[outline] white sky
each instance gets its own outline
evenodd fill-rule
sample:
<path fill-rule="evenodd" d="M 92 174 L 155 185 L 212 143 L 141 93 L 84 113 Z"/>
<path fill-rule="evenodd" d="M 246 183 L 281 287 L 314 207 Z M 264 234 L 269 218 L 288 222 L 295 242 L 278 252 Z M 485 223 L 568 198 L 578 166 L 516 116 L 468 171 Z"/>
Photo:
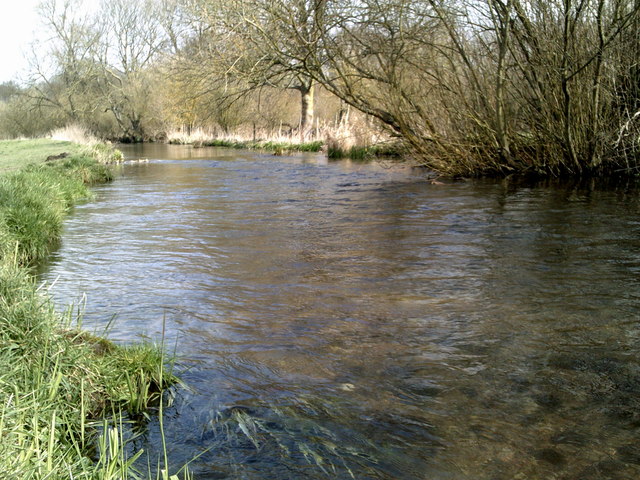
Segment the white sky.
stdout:
<path fill-rule="evenodd" d="M 42 0 L 3 0 L 3 10 L 0 16 L 0 83 L 26 77 L 26 70 L 29 65 L 28 59 L 32 56 L 30 46 L 31 42 L 42 28 L 40 20 L 36 12 L 36 7 Z M 97 0 L 81 0 L 83 7 L 89 9 L 97 4 Z"/>
<path fill-rule="evenodd" d="M 17 78 L 20 72 L 28 67 L 29 44 L 37 28 L 39 21 L 35 9 L 40 0 L 12 0 L 10 5 L 3 6 L 3 12 L 0 16 L 0 83 Z"/>

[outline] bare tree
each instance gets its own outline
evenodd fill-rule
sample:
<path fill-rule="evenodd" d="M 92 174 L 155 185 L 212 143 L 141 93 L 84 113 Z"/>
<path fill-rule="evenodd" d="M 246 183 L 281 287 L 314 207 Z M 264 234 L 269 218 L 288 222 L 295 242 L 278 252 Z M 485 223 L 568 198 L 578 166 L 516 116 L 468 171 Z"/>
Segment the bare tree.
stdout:
<path fill-rule="evenodd" d="M 234 89 L 233 95 L 243 94 L 266 87 L 297 90 L 300 95 L 300 112 L 299 131 L 302 138 L 308 135 L 313 125 L 314 111 L 314 79 L 309 75 L 305 59 L 308 51 L 319 48 L 324 22 L 325 0 L 270 1 L 230 0 L 219 2 L 202 0 L 191 5 L 192 12 L 206 25 L 197 44 L 200 48 L 197 57 L 206 57 L 210 70 L 209 75 L 218 75 L 225 85 L 242 85 L 246 87 Z"/>
<path fill-rule="evenodd" d="M 103 1 L 98 12 L 84 12 L 80 0 L 45 0 L 39 7 L 40 15 L 48 35 L 42 46 L 36 46 L 32 68 L 31 87 L 27 92 L 34 99 L 36 108 L 55 110 L 63 123 L 76 123 L 124 138 L 140 140 L 148 137 L 146 129 L 155 120 L 152 113 L 154 73 L 154 63 L 170 44 L 170 35 L 159 20 L 167 17 L 160 15 L 172 0 L 148 0 L 137 2 L 122 0 Z M 106 123 L 105 112 L 109 113 L 116 126 L 112 133 Z"/>
<path fill-rule="evenodd" d="M 95 112 L 96 104 L 88 100 L 92 97 L 91 86 L 98 72 L 95 60 L 95 53 L 105 31 L 90 16 L 79 13 L 79 0 L 46 0 L 39 5 L 39 12 L 44 24 L 48 37 L 42 42 L 34 46 L 34 55 L 32 61 L 31 83 L 33 87 L 28 93 L 40 108 L 55 109 L 67 122 L 82 122 Z"/>
<path fill-rule="evenodd" d="M 106 107 L 113 115 L 125 138 L 140 140 L 147 138 L 145 122 L 150 114 L 150 103 L 153 98 L 153 85 L 151 67 L 171 42 L 165 30 L 158 20 L 160 6 L 152 0 L 133 2 L 126 0 L 104 0 L 101 5 L 100 16 L 106 29 L 98 62 L 100 69 L 100 79 L 98 84 L 102 94 L 106 101 Z"/>
<path fill-rule="evenodd" d="M 249 111 L 259 116 L 263 97 L 273 89 L 296 90 L 300 103 L 298 130 L 303 139 L 312 130 L 316 85 L 385 125 L 389 132 L 407 145 L 422 164 L 442 172 L 464 175 L 491 173 L 532 172 L 551 175 L 592 173 L 607 169 L 636 169 L 640 123 L 638 67 L 640 51 L 640 0 L 246 0 L 104 0 L 100 20 L 76 14 L 75 0 L 46 0 L 40 9 L 50 34 L 52 66 L 35 63 L 32 94 L 39 107 L 58 112 L 61 119 L 87 122 L 108 110 L 124 137 L 145 138 L 150 124 L 163 123 L 156 112 L 158 105 L 171 103 L 171 115 L 190 125 L 209 119 L 228 126 L 245 120 Z M 155 100 L 154 85 L 170 84 L 172 102 Z"/>
<path fill-rule="evenodd" d="M 485 0 L 421 0 L 410 2 L 402 0 L 364 0 L 360 2 L 331 2 L 332 25 L 324 29 L 321 48 L 309 51 L 306 63 L 311 76 L 349 104 L 379 119 L 408 143 L 425 164 L 438 170 L 465 174 L 530 170 L 542 173 L 581 173 L 600 168 L 619 122 L 613 121 L 614 94 L 618 80 L 617 46 L 638 19 L 638 2 L 629 0 Z M 320 57 L 314 56 L 314 50 L 325 53 Z"/>

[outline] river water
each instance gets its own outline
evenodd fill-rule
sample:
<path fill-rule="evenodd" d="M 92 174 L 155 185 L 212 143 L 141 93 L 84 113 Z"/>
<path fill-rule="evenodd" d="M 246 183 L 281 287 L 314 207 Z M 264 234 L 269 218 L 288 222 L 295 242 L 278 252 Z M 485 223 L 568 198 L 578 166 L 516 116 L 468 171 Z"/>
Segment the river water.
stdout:
<path fill-rule="evenodd" d="M 96 188 L 96 200 L 76 207 L 66 222 L 62 244 L 41 276 L 58 304 L 66 305 L 86 295 L 85 327 L 99 331 L 110 324 L 110 338 L 124 342 L 144 338 L 158 340 L 165 324 L 167 341 L 176 346 L 188 389 L 180 389 L 164 420 L 171 464 L 179 465 L 201 453 L 189 466 L 196 479 L 287 479 L 310 478 L 400 479 L 632 479 L 640 477 L 640 192 L 635 185 L 516 185 L 508 181 L 473 181 L 429 184 L 424 172 L 404 166 L 327 161 L 317 154 L 276 157 L 240 151 L 157 145 L 123 147 L 128 158 L 149 158 L 149 163 L 124 165 L 115 182 Z M 135 445 L 158 456 L 158 421 L 151 418 Z"/>

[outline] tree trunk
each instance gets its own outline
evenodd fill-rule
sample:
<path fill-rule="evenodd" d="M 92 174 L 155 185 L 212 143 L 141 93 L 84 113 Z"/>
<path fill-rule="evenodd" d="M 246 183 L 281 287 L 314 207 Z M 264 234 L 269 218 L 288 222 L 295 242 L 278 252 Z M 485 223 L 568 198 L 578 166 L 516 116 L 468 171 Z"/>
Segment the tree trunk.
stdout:
<path fill-rule="evenodd" d="M 575 167 L 574 173 L 581 173 L 581 166 L 576 152 L 572 129 L 574 127 L 573 122 L 572 109 L 573 103 L 569 87 L 570 73 L 569 63 L 570 61 L 570 43 L 574 40 L 572 37 L 572 25 L 571 12 L 572 0 L 564 0 L 564 16 L 562 46 L 561 85 L 563 113 L 563 132 L 564 154 L 567 164 L 572 163 Z"/>
<path fill-rule="evenodd" d="M 496 2 L 491 5 L 495 13 L 494 21 L 499 48 L 496 68 L 495 113 L 495 126 L 498 151 L 501 162 L 510 165 L 514 165 L 510 147 L 510 140 L 508 132 L 508 122 L 505 95 L 507 87 L 507 72 L 506 59 L 510 50 L 511 24 L 511 16 L 512 6 L 510 1 L 505 2 Z"/>
<path fill-rule="evenodd" d="M 596 20 L 598 36 L 598 48 L 595 61 L 592 91 L 591 102 L 591 116 L 588 145 L 588 159 L 590 168 L 595 168 L 599 160 L 598 156 L 600 120 L 601 120 L 601 107 L 600 103 L 601 99 L 601 93 L 603 80 L 602 76 L 603 56 L 605 44 L 605 37 L 603 31 L 603 18 L 604 0 L 600 0 L 598 4 Z"/>
<path fill-rule="evenodd" d="M 313 127 L 314 109 L 314 87 L 312 82 L 304 83 L 298 88 L 301 94 L 301 106 L 300 129 L 300 138 L 302 142 L 307 139 Z"/>

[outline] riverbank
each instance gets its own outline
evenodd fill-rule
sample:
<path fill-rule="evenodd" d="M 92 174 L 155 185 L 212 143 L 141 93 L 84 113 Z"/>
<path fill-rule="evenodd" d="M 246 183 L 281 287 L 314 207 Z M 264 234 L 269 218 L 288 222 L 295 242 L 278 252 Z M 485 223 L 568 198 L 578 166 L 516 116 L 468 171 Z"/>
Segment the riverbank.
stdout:
<path fill-rule="evenodd" d="M 251 150 L 260 150 L 270 152 L 277 156 L 290 152 L 325 152 L 329 159 L 340 159 L 363 160 L 381 157 L 391 157 L 398 158 L 403 156 L 405 152 L 402 146 L 397 144 L 378 144 L 367 146 L 343 146 L 337 143 L 325 142 L 320 140 L 309 142 L 255 141 L 247 140 L 220 139 L 213 139 L 202 141 L 169 141 L 168 144 L 179 145 L 190 145 L 197 148 L 208 147 L 218 147 Z"/>
<path fill-rule="evenodd" d="M 219 147 L 240 149 L 269 151 L 277 155 L 292 151 L 303 152 L 320 152 L 324 145 L 322 141 L 300 142 L 291 142 L 267 140 L 258 140 L 256 141 L 243 139 L 221 138 L 213 138 L 204 140 L 176 139 L 170 139 L 167 143 L 177 145 L 190 145 L 197 148 L 206 147 Z"/>
<path fill-rule="evenodd" d="M 177 380 L 164 368 L 165 358 L 161 347 L 147 343 L 122 346 L 80 330 L 82 317 L 69 311 L 65 315 L 55 311 L 50 301 L 36 284 L 31 267 L 47 257 L 59 240 L 64 218 L 74 204 L 91 196 L 89 186 L 112 180 L 110 167 L 98 161 L 120 160 L 118 152 L 107 146 L 86 147 L 66 142 L 46 140 L 0 141 L 0 353 L 0 470 L 6 478 L 98 478 L 102 479 L 129 478 L 132 459 L 125 452 L 121 426 L 102 419 L 109 417 L 117 423 L 127 414 L 140 414 L 159 402 L 162 390 Z"/>
<path fill-rule="evenodd" d="M 402 157 L 406 152 L 405 148 L 399 143 L 369 131 L 363 132 L 357 132 L 347 128 L 331 129 L 324 128 L 307 141 L 301 141 L 298 135 L 291 134 L 287 135 L 261 132 L 258 140 L 253 135 L 249 136 L 241 131 L 225 136 L 217 136 L 197 130 L 191 134 L 180 131 L 169 132 L 165 142 L 174 145 L 189 145 L 196 148 L 207 147 L 220 147 L 271 152 L 275 155 L 281 155 L 290 152 L 324 152 L 329 159 L 344 159 L 361 160 L 379 157 Z"/>

